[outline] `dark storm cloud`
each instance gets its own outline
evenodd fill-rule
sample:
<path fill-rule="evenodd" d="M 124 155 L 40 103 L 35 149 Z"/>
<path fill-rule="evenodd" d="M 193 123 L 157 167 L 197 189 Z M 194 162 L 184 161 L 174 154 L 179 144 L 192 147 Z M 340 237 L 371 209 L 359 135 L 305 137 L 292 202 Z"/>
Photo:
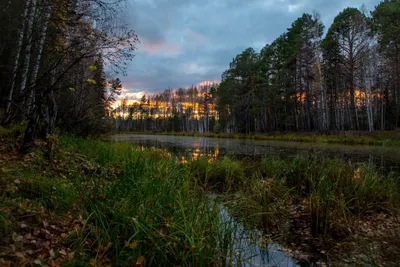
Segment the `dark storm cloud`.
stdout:
<path fill-rule="evenodd" d="M 136 56 L 130 66 L 127 77 L 123 77 L 124 86 L 132 92 L 159 92 L 169 87 L 173 88 L 188 86 L 207 80 L 219 80 L 223 71 L 228 67 L 232 58 L 248 47 L 253 47 L 257 52 L 266 44 L 271 42 L 286 30 L 296 18 L 305 13 L 319 12 L 327 30 L 337 14 L 344 8 L 349 6 L 360 7 L 364 3 L 369 10 L 378 4 L 380 0 L 355 0 L 351 1 L 341 0 L 235 0 L 129 0 L 128 17 L 129 25 L 137 32 L 140 42 Z"/>

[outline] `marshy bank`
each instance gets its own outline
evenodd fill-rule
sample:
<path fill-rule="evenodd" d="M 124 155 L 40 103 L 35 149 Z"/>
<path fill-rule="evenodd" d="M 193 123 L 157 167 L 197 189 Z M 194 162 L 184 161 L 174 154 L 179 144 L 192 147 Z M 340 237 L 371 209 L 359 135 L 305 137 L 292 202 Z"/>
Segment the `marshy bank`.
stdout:
<path fill-rule="evenodd" d="M 23 265 L 78 266 L 152 266 L 157 265 L 178 266 L 224 266 L 232 244 L 230 237 L 235 229 L 220 226 L 226 224 L 219 218 L 220 206 L 211 204 L 204 194 L 193 182 L 188 165 L 177 164 L 174 159 L 159 151 L 147 149 L 143 151 L 131 144 L 106 143 L 93 140 L 68 137 L 50 137 L 47 143 L 37 141 L 35 150 L 25 155 L 18 154 L 16 149 L 21 136 L 16 132 L 3 130 L 0 144 L 0 248 L 0 265 L 5 266 Z M 50 157 L 48 150 L 51 139 L 53 149 Z"/>
<path fill-rule="evenodd" d="M 396 174 L 383 174 L 370 166 L 317 156 L 302 155 L 285 158 L 270 156 L 261 161 L 249 159 L 236 160 L 229 157 L 213 158 L 200 156 L 183 161 L 167 150 L 143 147 L 125 142 L 117 143 L 69 137 L 50 136 L 47 142 L 36 142 L 36 149 L 25 155 L 17 154 L 20 137 L 19 131 L 2 130 L 0 146 L 0 229 L 1 265 L 21 264 L 31 265 L 38 264 L 76 266 L 152 266 L 156 265 L 181 266 L 210 266 L 243 265 L 250 259 L 236 256 L 243 231 L 247 241 L 241 244 L 255 249 L 248 257 L 258 259 L 263 252 L 268 259 L 275 250 L 281 263 L 269 262 L 283 266 L 309 263 L 337 265 L 371 264 L 392 266 L 399 261 L 399 222 L 398 218 L 399 182 Z M 285 255 L 293 255 L 293 261 Z M 217 196 L 210 201 L 210 195 Z"/>
<path fill-rule="evenodd" d="M 395 148 L 382 148 L 370 146 L 314 145 L 313 144 L 273 143 L 266 141 L 238 140 L 195 137 L 187 137 L 132 135 L 118 135 L 113 137 L 113 141 L 127 141 L 135 143 L 142 148 L 157 148 L 177 157 L 177 161 L 190 166 L 191 176 L 205 192 L 214 192 L 223 200 L 231 215 L 249 229 L 257 229 L 263 231 L 266 240 L 277 242 L 284 245 L 287 252 L 299 261 L 308 262 L 328 263 L 332 266 L 373 264 L 391 266 L 398 264 L 400 227 L 399 215 L 400 191 L 398 154 Z"/>
<path fill-rule="evenodd" d="M 201 158 L 190 163 L 193 175 L 199 185 L 209 191 L 218 192 L 227 202 L 231 214 L 250 228 L 260 229 L 269 239 L 284 245 L 289 253 L 299 260 L 312 262 L 327 263 L 334 266 L 348 265 L 353 266 L 397 266 L 400 261 L 400 219 L 399 215 L 400 201 L 400 182 L 398 173 L 383 175 L 372 167 L 364 164 L 354 164 L 338 159 L 330 159 L 313 155 L 296 155 L 290 158 L 283 159 L 272 156 L 267 157 L 259 164 L 233 160 L 226 157 L 209 163 L 208 158 Z"/>

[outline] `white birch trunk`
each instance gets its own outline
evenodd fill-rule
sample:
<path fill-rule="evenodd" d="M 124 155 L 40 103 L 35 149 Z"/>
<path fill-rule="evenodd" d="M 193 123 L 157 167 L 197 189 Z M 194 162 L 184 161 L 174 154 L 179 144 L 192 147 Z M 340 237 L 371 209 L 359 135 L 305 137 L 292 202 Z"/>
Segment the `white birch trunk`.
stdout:
<path fill-rule="evenodd" d="M 25 51 L 25 58 L 23 66 L 22 74 L 22 78 L 20 88 L 20 93 L 24 92 L 26 88 L 27 84 L 29 67 L 30 65 L 31 54 L 32 44 L 33 24 L 34 19 L 36 16 L 36 0 L 32 0 L 30 8 L 28 23 L 27 28 L 27 45 Z"/>
<path fill-rule="evenodd" d="M 7 98 L 6 109 L 6 113 L 8 113 L 9 112 L 12 99 L 15 85 L 16 81 L 17 72 L 19 61 L 21 55 L 22 45 L 24 37 L 25 27 L 25 21 L 27 17 L 30 4 L 30 0 L 27 0 L 22 19 L 22 23 L 21 28 L 19 34 L 16 50 L 17 50 L 14 61 L 12 71 L 12 81 L 8 97 Z"/>
<path fill-rule="evenodd" d="M 44 8 L 46 9 L 43 23 L 39 41 L 38 50 L 38 55 L 36 59 L 35 65 L 33 67 L 31 79 L 31 84 L 33 88 L 35 86 L 37 81 L 37 77 L 40 65 L 47 33 L 48 26 L 50 18 L 52 8 L 48 3 L 48 6 Z M 28 98 L 26 102 L 26 105 L 29 110 L 31 109 L 30 107 L 32 103 L 33 95 L 33 90 L 31 90 L 31 91 Z"/>

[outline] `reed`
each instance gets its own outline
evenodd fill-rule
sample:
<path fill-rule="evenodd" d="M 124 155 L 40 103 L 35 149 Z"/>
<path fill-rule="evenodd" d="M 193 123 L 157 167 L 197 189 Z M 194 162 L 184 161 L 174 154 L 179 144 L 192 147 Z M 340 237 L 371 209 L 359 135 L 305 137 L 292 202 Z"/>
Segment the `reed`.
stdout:
<path fill-rule="evenodd" d="M 68 261 L 69 265 L 81 265 L 109 263 L 118 266 L 128 266 L 144 259 L 146 266 L 160 265 L 173 266 L 197 266 L 224 265 L 231 250 L 233 228 L 219 217 L 220 206 L 210 200 L 192 180 L 190 166 L 181 164 L 164 151 L 148 149 L 142 150 L 132 145 L 124 143 L 109 143 L 93 140 L 71 137 L 59 137 L 59 150 L 55 152 L 54 161 L 50 164 L 39 149 L 33 152 L 30 164 L 25 166 L 16 163 L 12 167 L 13 171 L 6 176 L 0 175 L 0 184 L 13 184 L 14 179 L 19 181 L 13 188 L 1 190 L 1 211 L 7 205 L 13 207 L 7 218 L 1 213 L 2 229 L 0 233 L 1 240 L 8 240 L 13 231 L 17 229 L 19 224 L 17 213 L 21 200 L 25 199 L 45 213 L 52 212 L 62 217 L 66 213 L 80 221 L 79 227 L 62 238 L 61 246 L 71 249 L 75 252 L 75 258 Z M 40 213 L 33 215 L 28 225 L 42 225 Z M 217 168 L 222 173 L 225 169 L 221 166 Z"/>

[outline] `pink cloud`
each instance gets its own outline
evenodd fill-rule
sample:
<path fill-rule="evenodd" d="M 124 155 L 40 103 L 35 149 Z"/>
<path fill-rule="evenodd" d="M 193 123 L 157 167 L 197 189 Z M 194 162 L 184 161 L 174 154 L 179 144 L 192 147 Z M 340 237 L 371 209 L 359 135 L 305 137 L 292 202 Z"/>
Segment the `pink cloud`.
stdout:
<path fill-rule="evenodd" d="M 208 38 L 204 35 L 200 33 L 194 31 L 190 29 L 187 29 L 185 30 L 188 37 L 192 40 L 198 42 L 207 42 L 208 40 Z"/>
<path fill-rule="evenodd" d="M 153 43 L 145 40 L 144 39 L 143 44 L 139 45 L 139 50 L 141 50 L 145 51 L 150 54 L 174 54 L 172 55 L 179 54 L 181 51 L 181 44 L 179 43 L 156 42 Z"/>

